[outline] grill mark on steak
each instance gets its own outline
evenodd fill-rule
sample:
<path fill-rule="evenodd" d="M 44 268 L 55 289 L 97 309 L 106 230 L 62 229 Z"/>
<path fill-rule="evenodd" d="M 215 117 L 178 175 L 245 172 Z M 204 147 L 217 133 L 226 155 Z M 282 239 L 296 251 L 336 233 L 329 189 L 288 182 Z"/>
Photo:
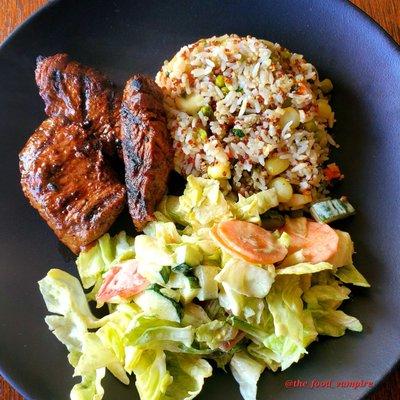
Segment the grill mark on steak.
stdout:
<path fill-rule="evenodd" d="M 106 233 L 124 207 L 126 188 L 119 182 L 115 173 L 107 164 L 103 154 L 112 155 L 116 153 L 122 155 L 120 135 L 120 107 L 123 96 L 104 75 L 93 69 L 70 60 L 67 54 L 57 54 L 51 57 L 37 57 L 37 66 L 35 76 L 40 93 L 45 103 L 45 111 L 49 116 L 32 135 L 20 153 L 21 184 L 25 196 L 63 243 L 76 253 L 82 249 L 87 248 L 99 237 Z"/>
<path fill-rule="evenodd" d="M 97 219 L 100 214 L 101 217 L 101 213 L 108 202 L 109 203 L 115 201 L 118 196 L 118 193 L 110 193 L 109 195 L 101 199 L 97 204 L 93 205 L 92 209 L 85 213 L 83 217 L 84 220 L 89 222 Z"/>
<path fill-rule="evenodd" d="M 173 161 L 172 141 L 166 126 L 166 117 L 162 102 L 162 93 L 153 80 L 142 75 L 136 75 L 127 82 L 124 92 L 121 113 L 122 146 L 125 166 L 125 180 L 127 189 L 129 210 L 134 223 L 137 229 L 141 230 L 147 222 L 153 220 L 155 207 L 165 193 L 169 173 L 172 169 Z"/>
<path fill-rule="evenodd" d="M 109 155 L 114 155 L 120 147 L 120 131 L 119 110 L 121 102 L 121 94 L 107 77 L 96 70 L 71 60 L 67 54 L 58 54 L 48 57 L 38 57 L 35 75 L 40 94 L 45 103 L 45 111 L 49 117 L 65 117 L 71 122 L 78 123 L 93 133 L 102 145 L 103 151 Z"/>
<path fill-rule="evenodd" d="M 62 78 L 61 71 L 59 70 L 54 70 L 51 76 L 52 84 L 56 92 L 59 94 L 61 93 L 62 85 Z"/>
<path fill-rule="evenodd" d="M 88 129 L 89 129 L 91 125 L 89 120 L 86 119 L 87 115 L 87 104 L 88 86 L 89 84 L 87 76 L 82 76 L 80 77 L 81 83 L 80 81 L 81 91 L 81 111 L 83 123 L 83 126 Z"/>
<path fill-rule="evenodd" d="M 98 140 L 78 125 L 71 123 L 65 118 L 49 118 L 42 123 L 29 139 L 19 155 L 20 160 L 21 182 L 23 192 L 33 206 L 53 230 L 62 242 L 76 253 L 107 232 L 110 227 L 124 207 L 125 199 L 125 187 L 119 183 L 115 174 L 106 163 L 101 152 L 98 148 Z"/>

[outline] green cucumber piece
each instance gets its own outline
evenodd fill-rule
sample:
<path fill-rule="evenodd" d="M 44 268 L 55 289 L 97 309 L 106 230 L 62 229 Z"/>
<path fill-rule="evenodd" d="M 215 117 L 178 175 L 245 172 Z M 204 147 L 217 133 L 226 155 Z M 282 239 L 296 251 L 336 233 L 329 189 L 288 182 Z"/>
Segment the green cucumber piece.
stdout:
<path fill-rule="evenodd" d="M 355 210 L 351 204 L 346 199 L 342 198 L 340 199 L 328 199 L 322 200 L 312 204 L 310 208 L 310 212 L 316 221 L 324 223 L 329 223 L 341 219 L 346 218 L 350 216 L 355 214 Z"/>
<path fill-rule="evenodd" d="M 167 284 L 169 280 L 171 273 L 171 267 L 169 266 L 163 266 L 160 271 L 160 273 L 161 277 L 165 284 Z"/>
<path fill-rule="evenodd" d="M 171 268 L 173 272 L 182 274 L 186 277 L 189 282 L 189 285 L 191 289 L 197 289 L 201 288 L 199 280 L 193 273 L 193 268 L 185 263 L 182 263 L 178 265 Z"/>
<path fill-rule="evenodd" d="M 199 289 L 201 287 L 199 281 L 199 279 L 195 276 L 187 276 L 188 282 L 189 280 L 189 285 L 191 289 Z"/>
<path fill-rule="evenodd" d="M 192 271 L 192 267 L 185 263 L 180 263 L 182 264 L 177 265 L 173 267 L 172 266 L 172 271 L 177 273 L 181 273 L 185 275 L 190 274 Z"/>
<path fill-rule="evenodd" d="M 154 284 L 149 286 L 146 290 L 138 295 L 134 299 L 135 303 L 143 310 L 145 314 L 158 316 L 158 318 L 172 321 L 176 322 L 180 322 L 183 314 L 183 309 L 180 303 L 169 297 L 165 295 L 161 292 L 162 286 Z"/>

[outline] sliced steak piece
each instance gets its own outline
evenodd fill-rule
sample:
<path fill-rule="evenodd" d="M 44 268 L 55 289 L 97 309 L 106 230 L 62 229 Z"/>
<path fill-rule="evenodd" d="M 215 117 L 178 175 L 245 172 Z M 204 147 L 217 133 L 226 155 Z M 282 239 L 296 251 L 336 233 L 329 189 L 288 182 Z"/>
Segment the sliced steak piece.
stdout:
<path fill-rule="evenodd" d="M 33 206 L 53 230 L 62 242 L 68 246 L 74 253 L 106 233 L 124 206 L 125 198 L 125 188 L 116 178 L 115 174 L 104 162 L 98 141 L 77 124 L 70 124 L 66 119 L 59 117 L 46 119 L 29 139 L 19 156 L 20 160 L 21 184 L 25 195 Z"/>
<path fill-rule="evenodd" d="M 69 121 L 82 124 L 82 126 L 92 132 L 94 136 L 100 140 L 102 147 L 107 154 L 113 155 L 120 146 L 120 119 L 119 115 L 122 95 L 105 75 L 92 68 L 71 60 L 67 54 L 57 54 L 46 58 L 38 57 L 35 75 L 40 94 L 45 103 L 45 111 L 49 117 L 66 117 Z"/>
<path fill-rule="evenodd" d="M 151 78 L 140 75 L 134 75 L 127 83 L 124 91 L 121 112 L 122 145 L 125 168 L 125 180 L 127 189 L 129 210 L 134 223 L 138 230 L 142 230 L 146 223 L 154 219 L 154 211 L 157 204 L 165 194 L 168 176 L 173 167 L 173 156 L 172 141 L 167 129 L 165 113 L 162 102 L 163 97 L 160 89 Z"/>

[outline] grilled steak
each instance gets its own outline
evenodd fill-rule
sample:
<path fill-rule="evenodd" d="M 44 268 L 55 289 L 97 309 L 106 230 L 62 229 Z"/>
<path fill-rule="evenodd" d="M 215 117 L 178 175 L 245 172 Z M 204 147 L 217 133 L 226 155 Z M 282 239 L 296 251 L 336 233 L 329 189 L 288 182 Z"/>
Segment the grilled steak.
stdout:
<path fill-rule="evenodd" d="M 48 116 L 53 117 L 64 116 L 71 122 L 80 123 L 84 127 L 92 132 L 100 141 L 105 152 L 111 155 L 115 153 L 116 148 L 120 148 L 120 121 L 119 114 L 121 102 L 121 93 L 116 90 L 108 78 L 94 69 L 70 60 L 68 54 L 57 54 L 48 58 L 38 57 L 35 75 L 40 94 L 45 103 L 45 110 Z"/>
<path fill-rule="evenodd" d="M 173 166 L 173 153 L 171 139 L 167 129 L 165 112 L 163 108 L 161 91 L 154 81 L 147 77 L 139 75 L 135 75 L 128 81 L 124 90 L 121 112 L 122 147 L 125 166 L 125 180 L 127 189 L 129 210 L 134 223 L 138 230 L 142 230 L 147 222 L 154 219 L 154 209 L 165 193 L 166 189 L 168 176 Z"/>
<path fill-rule="evenodd" d="M 25 195 L 33 206 L 46 221 L 63 243 L 76 253 L 82 248 L 98 238 L 108 230 L 124 206 L 125 194 L 125 187 L 118 182 L 113 172 L 104 162 L 98 140 L 77 124 L 72 124 L 64 118 L 60 117 L 46 119 L 30 138 L 20 153 L 21 184 Z"/>

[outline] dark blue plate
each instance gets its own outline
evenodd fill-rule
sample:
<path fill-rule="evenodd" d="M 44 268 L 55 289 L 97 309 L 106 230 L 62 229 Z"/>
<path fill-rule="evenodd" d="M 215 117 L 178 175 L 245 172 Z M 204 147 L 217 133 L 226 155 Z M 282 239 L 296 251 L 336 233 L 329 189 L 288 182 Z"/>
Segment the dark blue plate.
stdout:
<path fill-rule="evenodd" d="M 299 399 L 320 400 L 359 399 L 371 389 L 303 389 L 285 388 L 285 380 L 330 380 L 334 382 L 363 379 L 378 384 L 400 358 L 400 245 L 400 160 L 400 52 L 395 43 L 364 14 L 345 1 L 289 0 L 273 1 L 196 1 L 66 0 L 51 3 L 31 18 L 9 38 L 0 50 L 0 155 L 2 169 L 0 175 L 0 253 L 1 257 L 0 294 L 0 371 L 30 400 L 66 400 L 73 381 L 64 348 L 48 330 L 43 320 L 45 308 L 36 283 L 52 267 L 57 266 L 75 273 L 73 259 L 23 197 L 19 184 L 17 152 L 44 117 L 43 105 L 36 88 L 33 74 L 36 56 L 66 51 L 81 62 L 96 66 L 122 84 L 132 72 L 156 73 L 164 59 L 171 57 L 181 46 L 203 37 L 227 33 L 248 34 L 278 42 L 297 52 L 302 53 L 318 68 L 322 77 L 330 77 L 334 83 L 333 103 L 337 119 L 334 132 L 342 150 L 335 155 L 347 178 L 338 190 L 349 197 L 358 210 L 357 216 L 342 225 L 353 234 L 357 250 L 356 263 L 373 286 L 371 290 L 357 290 L 345 310 L 361 319 L 366 330 L 360 334 L 350 334 L 338 339 L 324 339 L 310 347 L 310 353 L 297 365 L 282 373 L 265 373 L 259 384 L 259 399 Z M 207 381 L 200 399 L 241 399 L 238 388 L 231 375 L 218 372 Z M 106 399 L 137 399 L 135 390 L 106 378 Z"/>

